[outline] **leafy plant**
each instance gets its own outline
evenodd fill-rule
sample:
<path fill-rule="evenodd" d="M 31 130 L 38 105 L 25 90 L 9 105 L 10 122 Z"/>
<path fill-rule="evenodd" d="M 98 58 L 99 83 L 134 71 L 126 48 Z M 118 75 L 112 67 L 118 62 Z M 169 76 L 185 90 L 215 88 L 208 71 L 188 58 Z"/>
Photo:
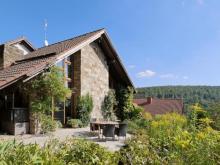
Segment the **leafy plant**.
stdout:
<path fill-rule="evenodd" d="M 148 120 L 148 123 L 143 129 L 142 124 L 138 124 L 138 122 L 132 122 L 134 129 L 138 130 L 134 135 L 132 139 L 129 139 L 126 143 L 125 147 L 120 150 L 120 158 L 121 164 L 181 164 L 185 165 L 190 164 L 218 164 L 220 160 L 220 146 L 219 142 L 220 138 L 220 132 L 213 130 L 210 126 L 206 125 L 199 127 L 195 130 L 192 130 L 186 117 L 178 114 L 167 114 L 165 115 L 161 115 L 155 116 L 152 120 Z"/>
<path fill-rule="evenodd" d="M 142 114 L 143 110 L 142 108 L 138 106 L 133 104 L 133 92 L 134 94 L 133 88 L 128 87 L 128 88 L 119 87 L 121 88 L 117 89 L 116 95 L 116 99 L 118 102 L 116 110 L 116 115 L 121 121 L 126 120 L 136 119 L 141 117 L 141 112 Z"/>
<path fill-rule="evenodd" d="M 102 108 L 101 108 L 104 119 L 110 120 L 114 120 L 116 118 L 115 114 L 115 110 L 114 109 L 117 104 L 117 102 L 115 96 L 115 92 L 114 90 L 110 90 L 106 96 L 105 96 L 102 106 Z"/>
<path fill-rule="evenodd" d="M 50 141 L 42 147 L 36 144 L 30 144 L 26 145 L 22 143 L 10 142 L 0 142 L 0 164 L 5 165 L 7 164 L 12 165 L 27 165 L 34 164 L 38 165 L 42 164 L 49 165 L 56 164 L 54 165 L 77 164 L 100 165 L 118 165 L 118 157 L 116 153 L 109 152 L 104 148 L 95 143 L 83 140 L 77 139 L 68 139 L 64 142 L 60 142 L 55 139 Z"/>
<path fill-rule="evenodd" d="M 104 164 L 109 165 L 117 165 L 118 163 L 118 157 L 116 153 L 113 153 L 108 151 L 104 148 L 100 146 L 97 144 L 84 140 L 74 139 L 75 140 L 71 140 L 70 143 L 66 143 L 62 144 L 62 146 L 61 150 L 65 151 L 65 153 L 62 157 L 66 164 L 72 164 L 70 163 L 79 164 L 83 164 L 90 165 L 95 164 L 100 165 Z"/>
<path fill-rule="evenodd" d="M 83 126 L 87 126 L 89 123 L 90 119 L 90 115 L 92 111 L 93 107 L 93 101 L 92 97 L 88 94 L 84 96 L 80 96 L 78 99 L 76 108 L 77 114 L 77 118 L 81 120 L 83 125 Z"/>
<path fill-rule="evenodd" d="M 43 113 L 47 110 L 53 111 L 54 109 L 55 103 L 52 102 L 55 101 L 57 102 L 62 101 L 66 98 L 70 97 L 71 93 L 71 90 L 64 86 L 64 80 L 61 69 L 58 67 L 51 67 L 49 72 L 40 75 L 34 79 L 25 84 L 24 88 L 24 92 L 28 94 L 30 97 L 31 102 L 32 100 L 32 104 L 38 104 L 40 108 L 36 109 L 34 106 L 33 108 Z"/>
<path fill-rule="evenodd" d="M 56 128 L 62 128 L 63 126 L 63 124 L 59 121 L 55 121 L 56 123 Z"/>
<path fill-rule="evenodd" d="M 142 112 L 142 115 L 143 119 L 148 120 L 146 121 L 151 121 L 153 118 L 151 114 L 152 113 L 146 112 Z"/>
<path fill-rule="evenodd" d="M 141 134 L 144 132 L 146 132 L 148 127 L 149 127 L 150 123 L 148 120 L 141 118 L 143 119 L 138 119 L 127 121 L 128 123 L 128 133 L 130 133 L 134 135 Z"/>
<path fill-rule="evenodd" d="M 80 119 L 71 119 L 67 121 L 67 123 L 70 127 L 75 128 L 79 128 L 83 126 L 83 125 Z"/>
<path fill-rule="evenodd" d="M 211 123 L 212 128 L 213 128 L 219 131 L 220 129 L 220 102 L 215 103 L 209 104 L 209 108 L 207 108 L 207 111 L 209 118 L 213 120 L 213 123 Z"/>
<path fill-rule="evenodd" d="M 53 120 L 52 119 L 50 116 L 43 114 L 41 114 L 40 120 L 42 133 L 46 133 L 55 131 L 58 125 L 57 126 L 57 121 Z"/>
<path fill-rule="evenodd" d="M 188 116 L 189 127 L 190 125 L 191 129 L 195 129 L 194 130 L 198 128 L 199 127 L 203 127 L 205 123 L 206 127 L 205 125 L 206 128 L 207 124 L 210 125 L 210 123 L 206 123 L 209 121 L 204 119 L 208 118 L 207 117 L 207 113 L 199 104 L 195 104 L 195 105 L 190 106 L 190 109 L 187 116 Z"/>
<path fill-rule="evenodd" d="M 142 117 L 143 109 L 143 108 L 134 104 L 133 105 L 133 106 L 129 113 L 128 114 L 129 119 L 133 120 L 136 119 L 140 119 Z"/>
<path fill-rule="evenodd" d="M 65 99 L 71 96 L 71 90 L 64 86 L 64 78 L 61 69 L 58 67 L 51 67 L 49 71 L 49 72 L 44 73 L 36 77 L 30 81 L 24 84 L 23 88 L 22 86 L 24 92 L 28 95 L 31 101 L 30 110 L 31 116 L 35 116 L 34 120 L 30 121 L 34 123 L 35 124 L 39 122 L 33 122 L 35 120 L 40 120 L 39 117 L 42 114 L 51 114 L 51 117 L 53 121 L 54 119 L 54 112 L 59 108 L 55 106 L 57 102 L 61 102 Z M 53 124 L 48 120 L 45 119 L 41 121 L 45 123 L 40 124 L 44 126 L 46 126 L 45 128 L 50 125 L 51 129 Z M 34 126 L 38 128 L 38 125 Z"/>

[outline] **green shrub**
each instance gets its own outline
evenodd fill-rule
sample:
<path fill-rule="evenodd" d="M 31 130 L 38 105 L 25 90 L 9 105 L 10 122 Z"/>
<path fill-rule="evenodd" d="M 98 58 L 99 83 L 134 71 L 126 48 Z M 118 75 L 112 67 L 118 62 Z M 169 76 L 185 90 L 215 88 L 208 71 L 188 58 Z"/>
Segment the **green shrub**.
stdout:
<path fill-rule="evenodd" d="M 166 164 L 166 161 L 160 158 L 157 153 L 155 149 L 151 147 L 150 141 L 147 135 L 136 135 L 138 136 L 134 136 L 132 139 L 127 141 L 125 146 L 122 148 L 121 149 L 119 153 L 120 163 L 122 165 L 132 165 L 132 164 L 136 165 L 143 164 L 143 165 L 148 164 Z"/>
<path fill-rule="evenodd" d="M 188 119 L 188 124 L 191 129 L 195 131 L 197 129 L 204 126 L 204 124 L 206 125 L 207 124 L 209 125 L 210 123 L 205 123 L 203 123 L 207 121 L 206 119 L 208 115 L 207 116 L 207 112 L 203 109 L 201 105 L 197 104 L 190 106 L 190 110 L 189 108 L 187 115 Z"/>
<path fill-rule="evenodd" d="M 63 124 L 59 121 L 55 121 L 56 123 L 56 128 L 62 128 L 63 126 Z"/>
<path fill-rule="evenodd" d="M 80 119 L 71 119 L 67 121 L 68 126 L 70 126 L 72 128 L 79 128 L 83 126 L 83 125 Z"/>
<path fill-rule="evenodd" d="M 30 144 L 26 145 L 22 143 L 9 142 L 7 143 L 0 143 L 0 164 L 5 165 L 20 165 L 41 164 L 65 164 L 61 158 L 55 156 L 55 151 L 56 151 L 53 147 L 53 150 L 47 146 L 45 148 L 41 148 L 39 145 L 35 144 Z"/>
<path fill-rule="evenodd" d="M 186 164 L 184 165 L 193 164 L 219 164 L 220 160 L 220 132 L 213 130 L 210 126 L 206 124 L 202 124 L 203 126 L 195 130 L 191 129 L 186 117 L 176 114 L 167 114 L 165 115 L 159 115 L 153 118 L 148 124 L 148 125 L 143 132 L 142 124 L 138 124 L 139 120 L 132 123 L 132 128 L 137 130 L 132 139 L 128 140 L 125 147 L 120 150 L 120 159 L 122 164 Z M 202 118 L 206 120 L 206 118 Z"/>
<path fill-rule="evenodd" d="M 210 104 L 208 108 L 207 107 L 207 111 L 209 118 L 213 120 L 213 123 L 211 123 L 212 128 L 216 129 L 216 130 L 220 131 L 220 102 L 216 102 L 218 103 L 214 103 Z"/>
<path fill-rule="evenodd" d="M 90 142 L 85 140 L 79 139 L 74 139 L 76 140 L 72 140 L 69 142 L 63 143 L 61 146 L 61 150 L 65 151 L 65 153 L 62 157 L 66 164 L 70 164 L 73 162 L 76 164 L 83 164 L 90 165 L 94 164 L 107 165 L 114 165 L 118 164 L 118 158 L 117 154 L 107 151 L 106 149 L 95 143 Z"/>
<path fill-rule="evenodd" d="M 119 87 L 116 91 L 116 99 L 118 102 L 117 106 L 116 113 L 117 118 L 121 120 L 122 121 L 128 119 L 130 119 L 129 114 L 132 109 L 133 111 L 133 88 L 127 87 L 129 88 Z"/>
<path fill-rule="evenodd" d="M 146 112 L 142 112 L 142 115 L 143 119 L 148 120 L 146 121 L 151 121 L 153 118 L 151 114 L 152 113 Z"/>
<path fill-rule="evenodd" d="M 41 116 L 41 120 L 40 124 L 41 122 L 41 127 L 42 133 L 46 133 L 55 131 L 57 127 L 57 122 L 53 120 L 52 120 L 51 116 L 45 115 L 42 114 Z"/>
<path fill-rule="evenodd" d="M 89 123 L 90 119 L 90 115 L 93 108 L 93 101 L 92 97 L 88 94 L 84 96 L 81 96 L 78 98 L 76 110 L 77 112 L 77 118 L 81 120 L 83 125 L 83 126 L 87 126 Z"/>
<path fill-rule="evenodd" d="M 47 143 L 43 148 L 36 144 L 31 144 L 25 145 L 21 143 L 9 142 L 3 142 L 5 143 L 0 142 L 0 165 L 30 165 L 34 164 L 39 165 L 59 165 L 72 164 L 76 165 L 80 164 L 93 165 L 114 165 L 118 164 L 118 157 L 116 153 L 109 152 L 104 148 L 95 143 L 83 140 L 77 139 L 69 139 L 63 142 L 59 142 L 58 140 L 53 140 Z"/>
<path fill-rule="evenodd" d="M 139 119 L 142 117 L 143 108 L 134 104 L 133 105 L 133 106 L 129 113 L 128 114 L 130 120 Z"/>
<path fill-rule="evenodd" d="M 148 131 L 147 130 L 149 126 L 150 122 L 144 119 L 138 119 L 134 120 L 127 121 L 128 123 L 128 133 L 135 134 L 140 134 L 144 131 Z"/>
<path fill-rule="evenodd" d="M 118 105 L 117 103 L 116 114 L 117 118 L 121 120 L 121 121 L 128 120 L 132 120 L 136 119 L 141 118 L 142 112 L 143 112 L 143 108 L 138 106 L 135 104 L 133 104 L 133 95 L 134 91 L 133 88 L 127 87 L 129 88 L 120 87 L 120 88 L 116 90 L 116 98 Z"/>
<path fill-rule="evenodd" d="M 107 95 L 106 95 L 102 104 L 102 108 L 101 108 L 104 119 L 111 120 L 117 119 L 116 118 L 114 109 L 117 104 L 115 96 L 115 92 L 114 90 L 110 90 Z"/>

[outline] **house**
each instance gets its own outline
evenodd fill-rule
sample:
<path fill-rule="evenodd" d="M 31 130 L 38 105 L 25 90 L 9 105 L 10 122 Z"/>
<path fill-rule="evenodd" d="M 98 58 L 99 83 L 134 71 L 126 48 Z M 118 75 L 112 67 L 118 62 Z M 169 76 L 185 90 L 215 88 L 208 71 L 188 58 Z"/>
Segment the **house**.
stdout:
<path fill-rule="evenodd" d="M 146 111 L 154 116 L 158 114 L 174 113 L 183 114 L 183 107 L 184 109 L 183 100 L 181 99 L 160 99 L 149 97 L 142 99 L 134 99 L 134 103 L 138 105 L 139 106 L 143 107 L 145 113 Z"/>
<path fill-rule="evenodd" d="M 62 67 L 66 78 L 66 84 L 72 91 L 72 95 L 67 106 L 63 104 L 61 109 L 56 113 L 55 117 L 63 122 L 65 118 L 74 118 L 76 115 L 76 109 L 75 109 L 77 97 L 89 93 L 93 98 L 94 107 L 90 117 L 102 118 L 101 105 L 105 96 L 110 89 L 117 89 L 118 86 L 130 87 L 134 88 L 134 87 L 116 51 L 113 46 L 105 29 L 101 29 L 91 32 L 37 49 L 24 37 L 0 45 L 0 122 L 1 130 L 14 134 L 28 133 L 29 129 L 29 108 L 30 101 L 26 95 L 22 91 L 19 85 L 27 82 L 38 75 L 44 73 L 51 67 L 55 65 Z"/>

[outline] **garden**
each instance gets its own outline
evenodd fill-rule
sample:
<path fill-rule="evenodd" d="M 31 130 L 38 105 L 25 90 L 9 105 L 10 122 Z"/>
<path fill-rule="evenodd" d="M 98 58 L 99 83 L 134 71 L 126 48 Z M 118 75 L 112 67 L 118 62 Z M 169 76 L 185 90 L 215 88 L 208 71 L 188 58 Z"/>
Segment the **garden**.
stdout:
<path fill-rule="evenodd" d="M 148 113 L 143 113 L 143 109 L 133 104 L 133 91 L 129 88 L 121 88 L 116 91 L 110 90 L 103 103 L 102 108 L 103 117 L 107 120 L 113 120 L 116 118 L 128 123 L 128 132 L 133 136 L 125 141 L 125 145 L 118 151 L 113 152 L 93 142 L 79 138 L 71 138 L 61 141 L 54 139 L 46 143 L 43 147 L 36 144 L 28 144 L 20 143 L 16 141 L 0 142 L 0 164 L 22 165 L 26 164 L 47 165 L 79 164 L 114 165 L 165 164 L 220 164 L 220 134 L 217 128 L 219 123 L 213 120 L 207 112 L 198 104 L 193 105 L 185 115 L 175 114 L 176 113 L 152 116 Z M 69 95 L 70 91 L 62 87 L 62 81 L 58 80 L 59 71 L 55 69 L 51 71 L 54 74 L 47 74 L 26 86 L 26 91 L 34 91 L 32 106 L 32 111 L 34 118 L 40 122 L 41 132 L 45 133 L 53 131 L 61 125 L 54 120 L 54 113 L 56 110 L 55 101 L 61 101 Z M 78 99 L 77 112 L 78 119 L 71 119 L 66 122 L 71 128 L 86 127 L 89 123 L 90 115 L 93 105 L 91 96 L 88 94 Z M 214 106 L 212 111 L 210 110 L 211 114 L 214 114 Z"/>
<path fill-rule="evenodd" d="M 205 164 L 203 165 L 212 164 L 219 164 L 220 160 L 220 133 L 212 128 L 211 125 L 212 121 L 203 114 L 203 109 L 198 105 L 194 105 L 192 109 L 191 113 L 186 116 L 178 115 L 180 114 L 168 114 L 152 117 L 149 113 L 138 118 L 134 119 L 128 121 L 129 125 L 129 131 L 132 135 L 132 138 L 127 140 L 125 146 L 118 151 L 114 152 L 109 151 L 97 144 L 86 140 L 75 138 L 68 139 L 64 142 L 60 142 L 53 140 L 45 144 L 43 148 L 36 144 L 25 145 L 21 143 L 13 142 L 1 142 L 0 147 L 0 164 L 79 164 L 107 164 L 111 165 L 118 164 L 124 165 L 139 164 Z"/>

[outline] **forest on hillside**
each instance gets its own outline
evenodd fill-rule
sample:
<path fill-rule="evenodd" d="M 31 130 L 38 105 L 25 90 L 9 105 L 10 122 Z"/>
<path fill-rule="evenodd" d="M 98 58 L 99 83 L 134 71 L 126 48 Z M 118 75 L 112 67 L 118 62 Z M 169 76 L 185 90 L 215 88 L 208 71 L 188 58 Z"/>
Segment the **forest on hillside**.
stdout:
<path fill-rule="evenodd" d="M 197 103 L 198 103 L 204 106 L 205 107 L 212 103 L 220 102 L 220 86 L 162 86 L 160 87 L 147 87 L 137 88 L 137 93 L 135 94 L 135 98 L 144 98 L 150 96 L 156 98 L 168 99 L 169 98 L 174 99 L 179 98 L 177 99 L 182 98 L 184 101 L 185 105 L 191 105 Z"/>

